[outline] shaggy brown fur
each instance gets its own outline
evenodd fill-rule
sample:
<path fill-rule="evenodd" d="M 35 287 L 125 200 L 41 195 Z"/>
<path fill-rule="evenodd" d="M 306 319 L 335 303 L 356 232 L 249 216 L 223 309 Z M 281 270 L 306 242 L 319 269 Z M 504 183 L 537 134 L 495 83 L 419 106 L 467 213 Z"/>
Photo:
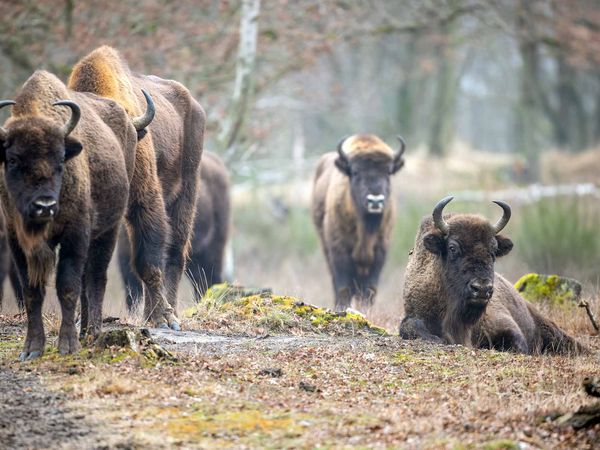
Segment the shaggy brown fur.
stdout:
<path fill-rule="evenodd" d="M 507 280 L 493 271 L 495 257 L 503 256 L 512 249 L 512 241 L 501 235 L 495 235 L 490 223 L 481 216 L 469 214 L 448 214 L 443 217 L 449 226 L 449 232 L 446 237 L 435 225 L 431 217 L 424 218 L 416 237 L 415 246 L 410 256 L 405 275 L 404 296 L 405 317 L 400 325 L 400 336 L 406 339 L 420 338 L 433 341 L 504 350 L 510 350 L 528 354 L 544 352 L 561 353 L 580 353 L 588 351 L 550 320 L 542 316 L 532 305 L 525 301 Z M 490 276 L 493 283 L 493 293 L 487 301 L 478 303 L 470 298 L 466 290 L 468 284 L 473 278 Z M 454 245 L 455 256 L 450 255 L 449 245 Z"/>
<path fill-rule="evenodd" d="M 190 253 L 186 268 L 186 274 L 194 287 L 195 300 L 199 301 L 208 287 L 223 281 L 223 269 L 224 253 L 230 229 L 230 196 L 229 177 L 226 167 L 216 154 L 208 152 L 204 152 L 200 166 L 200 177 L 192 242 Z M 131 269 L 129 245 L 126 233 L 121 233 L 119 244 L 119 260 L 120 268 L 127 294 L 127 305 L 130 310 L 135 309 L 139 300 L 142 296 L 142 288 L 139 279 Z"/>
<path fill-rule="evenodd" d="M 320 238 L 333 280 L 336 310 L 345 310 L 355 296 L 363 306 L 370 306 L 374 300 L 380 272 L 384 263 L 395 214 L 395 208 L 390 193 L 390 176 L 403 166 L 402 151 L 395 153 L 382 141 L 374 135 L 356 135 L 345 139 L 338 145 L 338 153 L 327 153 L 319 160 L 314 180 L 312 203 L 312 218 Z M 370 194 L 385 197 L 385 205 L 379 213 L 371 214 L 366 210 L 365 199 Z"/>
<path fill-rule="evenodd" d="M 100 330 L 107 268 L 115 245 L 119 226 L 126 208 L 130 182 L 133 174 L 137 132 L 126 112 L 114 101 L 68 90 L 63 83 L 50 73 L 38 70 L 25 83 L 15 101 L 11 116 L 5 124 L 6 134 L 0 140 L 3 175 L 0 179 L 0 193 L 12 255 L 19 272 L 28 318 L 28 329 L 21 359 L 35 358 L 43 352 L 45 341 L 41 310 L 48 278 L 55 264 L 55 251 L 59 248 L 56 287 L 62 310 L 62 318 L 58 346 L 61 353 L 72 353 L 80 348 L 75 323 L 75 306 L 80 295 L 90 301 L 82 305 L 82 333 L 97 334 Z M 53 102 L 65 99 L 76 102 L 81 110 L 81 118 L 74 130 L 66 136 L 62 127 L 71 118 L 71 110 L 63 106 L 52 106 Z M 36 220 L 31 208 L 41 199 L 56 198 L 55 209 L 47 220 Z"/>
<path fill-rule="evenodd" d="M 156 105 L 156 116 L 146 137 L 139 142 L 137 147 L 134 178 L 132 184 L 127 219 L 128 230 L 132 238 L 134 266 L 138 274 L 145 284 L 147 293 L 145 315 L 157 325 L 179 328 L 174 313 L 176 306 L 177 292 L 189 244 L 195 205 L 199 164 L 202 157 L 205 114 L 202 108 L 192 97 L 187 89 L 177 82 L 131 72 L 127 64 L 114 49 L 104 46 L 93 51 L 76 64 L 69 79 L 69 87 L 78 91 L 92 92 L 98 95 L 114 99 L 126 109 L 130 115 L 139 115 L 143 99 L 140 93 L 142 88 L 149 92 Z"/>

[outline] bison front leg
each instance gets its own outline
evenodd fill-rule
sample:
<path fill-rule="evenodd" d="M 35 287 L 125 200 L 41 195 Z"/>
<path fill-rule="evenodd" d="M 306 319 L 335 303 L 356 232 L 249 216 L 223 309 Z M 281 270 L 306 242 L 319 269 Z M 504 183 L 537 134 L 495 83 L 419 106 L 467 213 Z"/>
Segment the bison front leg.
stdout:
<path fill-rule="evenodd" d="M 16 239 L 12 237 L 9 241 L 14 262 L 18 272 L 19 281 L 23 288 L 23 296 L 28 320 L 26 337 L 22 352 L 20 353 L 19 358 L 22 361 L 34 359 L 41 356 L 44 350 L 45 344 L 45 335 L 42 318 L 42 307 L 45 294 L 45 288 L 43 283 L 35 286 L 31 286 L 28 274 L 27 263 L 26 259 Z"/>
<path fill-rule="evenodd" d="M 334 292 L 335 296 L 335 311 L 344 311 L 351 306 L 351 302 L 356 292 L 355 285 L 353 282 L 353 277 L 354 269 L 349 257 L 345 258 L 337 258 L 333 257 L 332 260 Z"/>
<path fill-rule="evenodd" d="M 108 266 L 116 244 L 119 227 L 117 226 L 98 237 L 92 240 L 88 256 L 85 273 L 86 284 L 83 288 L 86 290 L 88 301 L 88 325 L 87 334 L 95 338 L 100 334 L 102 323 L 102 314 L 103 302 L 107 280 L 107 274 Z"/>
<path fill-rule="evenodd" d="M 58 343 L 59 354 L 71 354 L 79 351 L 81 347 L 75 323 L 75 313 L 77 302 L 81 294 L 81 283 L 89 245 L 89 238 L 87 234 L 79 233 L 65 233 L 62 239 L 56 278 L 56 288 L 61 308 L 62 317 Z M 78 228 L 87 229 L 83 225 L 78 225 Z"/>
<path fill-rule="evenodd" d="M 400 337 L 407 340 L 420 339 L 438 343 L 443 343 L 443 339 L 432 333 L 427 327 L 423 320 L 415 317 L 405 317 L 400 324 L 399 333 Z"/>

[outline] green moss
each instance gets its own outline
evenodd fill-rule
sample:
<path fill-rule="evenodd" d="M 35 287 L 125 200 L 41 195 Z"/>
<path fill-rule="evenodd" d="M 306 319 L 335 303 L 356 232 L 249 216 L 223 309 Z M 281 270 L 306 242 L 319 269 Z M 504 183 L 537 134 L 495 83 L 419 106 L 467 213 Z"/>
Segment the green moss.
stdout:
<path fill-rule="evenodd" d="M 581 285 L 577 281 L 555 275 L 542 275 L 535 273 L 530 273 L 522 277 L 515 283 L 515 287 L 521 294 L 526 299 L 533 302 L 545 302 L 554 305 L 574 305 L 579 299 L 581 292 Z"/>
<path fill-rule="evenodd" d="M 218 317 L 240 323 L 245 323 L 266 328 L 271 332 L 288 332 L 294 329 L 307 331 L 343 334 L 363 333 L 381 335 L 388 335 L 387 331 L 372 324 L 361 314 L 348 312 L 337 312 L 311 305 L 293 297 L 274 295 L 268 290 L 250 289 L 239 287 L 230 287 L 224 283 L 209 289 L 202 302 L 186 313 L 189 317 L 199 319 L 211 317 Z"/>
<path fill-rule="evenodd" d="M 481 445 L 482 450 L 517 450 L 520 448 L 518 444 L 512 440 L 508 439 L 499 439 L 497 440 L 489 441 Z"/>

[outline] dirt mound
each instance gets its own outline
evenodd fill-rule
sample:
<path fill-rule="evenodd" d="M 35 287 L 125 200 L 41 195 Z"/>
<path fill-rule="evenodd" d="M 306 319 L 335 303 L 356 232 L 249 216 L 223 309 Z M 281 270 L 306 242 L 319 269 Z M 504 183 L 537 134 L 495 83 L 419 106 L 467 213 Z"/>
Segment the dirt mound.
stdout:
<path fill-rule="evenodd" d="M 308 304 L 294 297 L 275 295 L 268 289 L 251 289 L 223 284 L 211 287 L 200 303 L 184 312 L 186 329 L 218 330 L 223 332 L 256 335 L 285 333 L 298 334 L 309 333 L 335 335 L 387 335 L 387 331 L 370 323 L 360 312 L 350 310 L 338 312 Z"/>

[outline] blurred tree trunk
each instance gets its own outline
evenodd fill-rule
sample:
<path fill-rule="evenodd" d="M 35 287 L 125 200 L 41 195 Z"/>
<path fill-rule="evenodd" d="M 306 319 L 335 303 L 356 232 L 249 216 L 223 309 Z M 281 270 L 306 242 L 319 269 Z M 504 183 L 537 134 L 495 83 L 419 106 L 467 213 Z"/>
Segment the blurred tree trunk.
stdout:
<path fill-rule="evenodd" d="M 538 138 L 538 131 L 541 125 L 543 111 L 537 95 L 539 91 L 541 82 L 539 73 L 540 69 L 538 48 L 538 44 L 535 38 L 531 36 L 534 16 L 531 9 L 531 4 L 526 0 L 520 0 L 516 14 L 516 25 L 518 49 L 522 60 L 519 85 L 519 100 L 516 108 L 514 132 L 515 150 L 525 156 L 530 170 L 530 175 L 534 177 L 537 172 L 538 154 L 541 143 Z"/>
<path fill-rule="evenodd" d="M 553 118 L 553 124 L 556 142 L 559 146 L 568 148 L 576 151 L 584 149 L 588 144 L 587 120 L 581 99 L 576 87 L 577 79 L 577 74 L 573 67 L 566 62 L 564 56 L 560 55 L 557 59 L 558 73 L 558 84 L 557 88 L 558 106 L 557 110 L 548 112 Z"/>
<path fill-rule="evenodd" d="M 415 139 L 414 123 L 416 106 L 414 103 L 416 88 L 417 83 L 415 79 L 417 58 L 417 41 L 421 35 L 414 33 L 408 39 L 406 47 L 406 55 L 403 66 L 403 80 L 397 91 L 397 122 L 399 126 L 398 132 L 414 144 Z"/>
<path fill-rule="evenodd" d="M 431 114 L 431 125 L 429 137 L 429 150 L 431 155 L 439 157 L 445 154 L 448 146 L 452 140 L 455 100 L 458 87 L 456 80 L 456 63 L 454 60 L 454 47 L 452 41 L 453 28 L 452 24 L 447 24 L 442 27 L 442 32 L 444 36 L 443 42 L 437 44 L 434 51 L 434 55 L 439 64 L 437 75 L 434 82 L 435 94 Z"/>
<path fill-rule="evenodd" d="M 225 152 L 226 159 L 231 159 L 236 152 L 236 143 L 239 141 L 253 92 L 253 77 L 256 60 L 258 32 L 258 20 L 260 9 L 260 0 L 242 0 L 240 26 L 239 49 L 236 67 L 236 75 L 233 93 L 223 125 L 217 139 L 220 149 Z"/>

